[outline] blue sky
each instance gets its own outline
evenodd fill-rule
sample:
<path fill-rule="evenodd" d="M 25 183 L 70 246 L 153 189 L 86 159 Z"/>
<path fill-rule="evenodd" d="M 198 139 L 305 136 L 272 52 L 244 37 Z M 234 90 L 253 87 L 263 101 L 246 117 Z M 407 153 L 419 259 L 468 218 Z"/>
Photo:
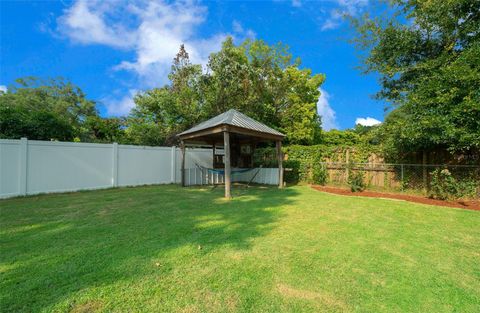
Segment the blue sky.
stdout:
<path fill-rule="evenodd" d="M 353 34 L 348 25 L 340 16 L 345 12 L 355 15 L 374 10 L 371 0 L 329 0 L 310 2 L 301 1 L 247 2 L 213 2 L 115 1 L 90 0 L 86 1 L 40 1 L 36 2 L 0 1 L 0 88 L 5 88 L 17 78 L 25 76 L 52 77 L 62 76 L 81 87 L 90 99 L 97 101 L 100 112 L 104 116 L 127 114 L 133 104 L 132 97 L 136 92 L 165 84 L 172 60 L 180 44 L 184 42 L 194 62 L 206 65 L 210 53 L 218 50 L 223 39 L 230 34 L 238 43 L 247 38 L 262 39 L 271 44 L 281 42 L 289 45 L 293 56 L 302 58 L 302 66 L 311 68 L 314 73 L 325 73 L 327 78 L 322 88 L 322 96 L 317 105 L 326 129 L 336 128 L 343 129 L 353 127 L 357 121 L 369 125 L 377 120 L 382 121 L 384 116 L 384 104 L 370 98 L 379 88 L 375 75 L 364 76 L 356 68 L 358 64 L 357 52 L 348 40 Z"/>

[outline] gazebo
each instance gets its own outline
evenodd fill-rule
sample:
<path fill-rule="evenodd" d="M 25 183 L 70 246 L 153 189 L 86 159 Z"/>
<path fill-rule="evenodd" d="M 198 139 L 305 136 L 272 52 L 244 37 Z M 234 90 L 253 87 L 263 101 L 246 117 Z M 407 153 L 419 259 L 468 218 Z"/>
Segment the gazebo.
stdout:
<path fill-rule="evenodd" d="M 276 142 L 279 172 L 279 188 L 283 188 L 283 174 L 281 146 L 282 141 L 285 135 L 233 109 L 230 110 L 203 122 L 179 134 L 182 154 L 181 175 L 182 186 L 185 186 L 185 149 L 187 145 L 205 145 L 212 146 L 213 154 L 213 168 L 224 168 L 225 198 L 231 198 L 231 180 L 232 167 L 239 168 L 253 167 L 253 152 L 257 143 L 273 141 Z M 217 146 L 223 144 L 223 155 L 218 154 Z"/>

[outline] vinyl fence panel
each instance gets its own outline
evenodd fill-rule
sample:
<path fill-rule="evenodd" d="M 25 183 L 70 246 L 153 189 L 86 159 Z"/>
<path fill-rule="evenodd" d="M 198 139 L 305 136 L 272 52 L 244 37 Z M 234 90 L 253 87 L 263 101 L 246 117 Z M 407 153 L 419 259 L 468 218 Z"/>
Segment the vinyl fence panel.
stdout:
<path fill-rule="evenodd" d="M 118 148 L 118 186 L 129 186 L 151 184 L 162 184 L 171 183 L 171 171 L 172 157 L 171 148 L 167 147 L 146 147 L 119 145 Z"/>
<path fill-rule="evenodd" d="M 7 197 L 19 195 L 20 189 L 20 173 L 21 169 L 20 156 L 20 140 L 0 140 L 0 197 Z"/>
<path fill-rule="evenodd" d="M 54 192 L 73 191 L 87 189 L 107 188 L 112 186 L 112 145 L 105 144 L 72 143 L 60 142 L 28 141 L 27 164 L 27 187 L 26 194 L 35 194 L 47 192 Z"/>
<path fill-rule="evenodd" d="M 181 152 L 179 148 L 171 147 L 154 147 L 108 144 L 77 143 L 67 142 L 34 141 L 23 138 L 19 140 L 0 140 L 0 198 L 43 193 L 72 191 L 105 188 L 120 186 L 130 186 L 154 184 L 181 183 Z M 210 169 L 213 164 L 212 149 L 187 148 L 185 164 L 186 185 L 199 185 L 223 183 L 223 175 L 200 170 L 197 165 Z M 255 183 L 270 184 L 274 185 L 278 184 L 278 169 L 261 168 L 254 180 Z M 249 181 L 257 170 L 233 176 L 233 181 Z"/>

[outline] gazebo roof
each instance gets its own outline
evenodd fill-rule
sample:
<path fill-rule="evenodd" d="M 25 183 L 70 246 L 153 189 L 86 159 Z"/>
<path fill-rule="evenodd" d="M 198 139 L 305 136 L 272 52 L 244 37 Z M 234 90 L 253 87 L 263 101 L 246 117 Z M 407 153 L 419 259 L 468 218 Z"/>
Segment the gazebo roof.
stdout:
<path fill-rule="evenodd" d="M 178 135 L 181 139 L 185 139 L 203 136 L 217 133 L 223 131 L 231 131 L 231 132 L 254 136 L 265 137 L 269 137 L 278 139 L 282 139 L 285 135 L 278 131 L 271 128 L 266 125 L 255 120 L 238 111 L 232 109 L 201 123 L 183 132 Z"/>

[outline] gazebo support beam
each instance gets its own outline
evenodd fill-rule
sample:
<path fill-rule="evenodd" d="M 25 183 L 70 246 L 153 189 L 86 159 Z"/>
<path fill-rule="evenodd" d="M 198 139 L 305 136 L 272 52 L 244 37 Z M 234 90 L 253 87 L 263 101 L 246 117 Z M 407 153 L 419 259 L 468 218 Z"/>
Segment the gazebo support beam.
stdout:
<path fill-rule="evenodd" d="M 180 143 L 181 149 L 181 183 L 182 187 L 185 187 L 185 145 L 184 141 L 181 141 L 181 145 Z"/>
<path fill-rule="evenodd" d="M 282 144 L 281 140 L 280 140 L 276 141 L 277 156 L 278 160 L 279 178 L 279 188 L 283 188 L 283 157 L 281 149 L 282 145 Z"/>
<path fill-rule="evenodd" d="M 230 134 L 227 130 L 223 133 L 224 135 L 224 153 L 225 153 L 224 157 L 225 157 L 224 163 L 225 169 L 224 167 L 225 189 L 225 198 L 230 199 L 231 197 L 231 167 L 230 160 L 231 156 L 230 149 Z"/>

